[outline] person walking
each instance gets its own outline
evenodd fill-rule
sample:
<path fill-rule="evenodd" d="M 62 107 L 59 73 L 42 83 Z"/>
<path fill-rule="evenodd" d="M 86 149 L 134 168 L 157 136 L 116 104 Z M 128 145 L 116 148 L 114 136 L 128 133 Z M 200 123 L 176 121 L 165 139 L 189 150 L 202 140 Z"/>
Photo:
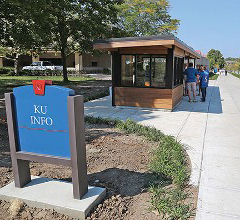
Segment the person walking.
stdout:
<path fill-rule="evenodd" d="M 197 87 L 196 91 L 198 91 L 198 95 L 199 97 L 201 93 L 200 80 L 199 82 L 200 70 L 200 65 L 198 64 L 196 68 L 198 73 L 197 78 Z"/>
<path fill-rule="evenodd" d="M 194 68 L 193 67 L 193 63 L 189 63 L 189 68 L 187 68 L 184 72 L 184 77 L 186 82 L 189 99 L 189 102 L 192 102 L 191 95 L 191 90 L 193 93 L 193 102 L 197 102 L 196 93 L 196 85 L 198 73 L 196 69 Z"/>
<path fill-rule="evenodd" d="M 201 102 L 205 102 L 207 93 L 207 89 L 209 81 L 209 75 L 208 71 L 206 71 L 204 67 L 201 64 L 200 68 L 201 72 L 200 73 L 200 77 L 199 77 L 201 89 L 202 95 Z"/>

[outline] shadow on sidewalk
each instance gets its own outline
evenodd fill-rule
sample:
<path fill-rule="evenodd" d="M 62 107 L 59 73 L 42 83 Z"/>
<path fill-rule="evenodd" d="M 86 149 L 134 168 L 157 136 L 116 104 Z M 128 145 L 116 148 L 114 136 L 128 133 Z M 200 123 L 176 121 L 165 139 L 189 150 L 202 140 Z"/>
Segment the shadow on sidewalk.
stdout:
<path fill-rule="evenodd" d="M 198 102 L 196 103 L 189 103 L 188 101 L 188 97 L 184 97 L 181 103 L 175 108 L 173 112 L 187 111 L 192 112 L 211 113 L 215 114 L 219 114 L 223 113 L 222 108 L 222 103 L 220 91 L 219 87 L 215 86 L 209 86 L 207 90 L 207 93 L 206 102 L 200 102 L 200 97 L 198 97 Z"/>

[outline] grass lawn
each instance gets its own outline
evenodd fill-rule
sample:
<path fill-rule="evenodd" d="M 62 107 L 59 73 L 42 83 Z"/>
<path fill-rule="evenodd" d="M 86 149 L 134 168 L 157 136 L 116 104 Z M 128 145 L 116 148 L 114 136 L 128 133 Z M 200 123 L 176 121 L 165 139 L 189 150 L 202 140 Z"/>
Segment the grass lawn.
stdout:
<path fill-rule="evenodd" d="M 84 102 L 89 101 L 95 99 L 96 99 L 109 95 L 109 86 L 111 86 L 111 81 L 109 80 L 98 80 L 87 76 L 77 77 L 69 77 L 69 82 L 65 83 L 62 81 L 62 77 L 60 76 L 14 76 L 0 75 L 0 99 L 5 94 L 3 93 L 12 92 L 13 87 L 17 87 L 29 84 L 33 83 L 32 82 L 32 80 L 52 80 L 54 85 L 57 85 L 66 87 L 75 90 L 75 94 L 78 95 L 83 95 L 84 97 Z"/>
<path fill-rule="evenodd" d="M 32 79 L 33 80 L 51 80 L 55 83 L 54 84 L 62 85 L 63 84 L 62 79 L 63 81 L 63 77 L 61 76 L 16 76 L 0 75 L 0 85 L 4 84 L 5 83 L 16 84 L 18 85 L 31 84 Z M 81 76 L 83 77 L 69 77 L 69 81 L 67 84 L 75 83 L 81 81 L 95 80 L 93 78 L 85 76 Z"/>
<path fill-rule="evenodd" d="M 232 73 L 231 72 L 232 75 L 238 78 L 240 78 L 240 74 Z"/>
<path fill-rule="evenodd" d="M 210 73 L 209 78 L 209 80 L 217 80 L 217 79 L 219 75 L 218 74 Z"/>
<path fill-rule="evenodd" d="M 1 94 L 12 90 L 12 88 L 28 84 L 32 84 L 32 80 L 52 80 L 53 82 L 53 84 L 58 85 L 65 86 L 77 84 L 80 82 L 90 81 L 94 81 L 95 79 L 93 78 L 84 76 L 80 77 L 69 77 L 69 82 L 67 83 L 65 83 L 61 80 L 63 80 L 62 76 L 16 76 L 0 75 L 0 90 Z"/>

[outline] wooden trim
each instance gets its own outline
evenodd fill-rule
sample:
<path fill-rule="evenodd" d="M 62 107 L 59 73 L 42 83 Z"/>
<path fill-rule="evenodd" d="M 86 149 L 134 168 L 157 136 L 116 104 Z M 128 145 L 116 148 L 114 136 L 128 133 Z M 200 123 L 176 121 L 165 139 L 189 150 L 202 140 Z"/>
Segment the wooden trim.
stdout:
<path fill-rule="evenodd" d="M 155 108 L 172 109 L 181 101 L 183 94 L 183 85 L 180 85 L 173 89 L 163 89 L 143 88 L 139 88 L 129 87 L 131 88 L 123 87 L 118 87 L 114 88 L 115 92 L 115 102 L 116 106 L 133 106 L 138 107 Z"/>
<path fill-rule="evenodd" d="M 88 187 L 87 168 L 86 155 L 85 134 L 84 111 L 84 103 L 83 96 L 79 95 L 74 96 L 68 96 L 67 99 L 68 121 L 69 121 L 69 137 L 71 152 L 72 174 L 73 189 L 73 193 L 74 199 L 82 199 L 84 195 L 88 192 Z"/>
<path fill-rule="evenodd" d="M 16 158 L 20 160 L 26 160 L 36 162 L 42 163 L 46 163 L 60 165 L 67 166 L 71 167 L 72 166 L 71 159 L 67 158 L 58 157 L 54 156 L 46 155 L 32 153 L 20 151 L 19 151 L 17 152 L 16 153 Z"/>
<path fill-rule="evenodd" d="M 95 49 L 104 50 L 109 50 L 109 51 L 115 48 L 126 48 L 143 47 L 150 46 L 148 47 L 161 46 L 165 46 L 169 48 L 171 48 L 171 45 L 174 45 L 189 53 L 193 58 L 200 58 L 201 56 L 197 54 L 197 52 L 195 53 L 190 49 L 186 46 L 182 44 L 176 40 L 137 40 L 135 41 L 124 41 L 120 42 L 102 43 L 97 43 L 93 45 L 94 50 Z"/>
<path fill-rule="evenodd" d="M 129 47 L 146 46 L 164 45 L 170 45 L 174 44 L 174 40 L 142 40 L 138 41 L 126 41 L 120 42 L 104 43 L 100 43 L 94 44 L 93 48 L 96 49 L 103 49 L 118 48 Z"/>
<path fill-rule="evenodd" d="M 185 55 L 184 50 L 178 47 L 175 47 L 174 54 L 176 56 L 184 57 Z"/>
<path fill-rule="evenodd" d="M 172 90 L 166 89 L 143 88 L 138 88 L 130 87 L 132 88 L 120 87 L 116 87 L 115 89 L 114 87 L 115 93 L 115 104 L 118 106 L 131 106 L 140 107 L 155 108 L 159 108 L 172 109 Z"/>
<path fill-rule="evenodd" d="M 184 50 L 185 51 L 186 51 L 191 55 L 196 58 L 200 57 L 198 58 L 202 57 L 196 53 L 198 52 L 195 53 L 195 54 L 187 47 L 178 42 L 179 41 L 174 40 L 174 45 Z"/>
<path fill-rule="evenodd" d="M 148 47 L 150 46 L 146 46 L 142 47 L 134 47 L 120 48 L 119 50 L 120 54 L 143 54 L 141 55 L 148 54 L 162 54 L 166 55 L 168 53 L 168 49 L 162 46 L 156 46 Z"/>
<path fill-rule="evenodd" d="M 172 102 L 173 100 L 172 104 L 172 108 L 173 110 L 175 106 L 179 104 L 179 103 L 182 99 L 183 95 L 183 85 L 180 85 L 176 87 L 172 90 Z"/>
<path fill-rule="evenodd" d="M 21 188 L 28 183 L 31 182 L 31 177 L 30 172 L 29 161 L 25 160 L 21 160 L 17 159 L 17 153 L 16 153 L 19 149 L 18 143 L 18 138 L 16 126 L 16 119 L 15 104 L 14 106 L 15 101 L 14 98 L 13 93 L 5 93 L 5 101 L 7 118 L 8 126 L 8 130 L 10 147 L 12 164 L 14 180 L 15 185 L 17 188 Z"/>

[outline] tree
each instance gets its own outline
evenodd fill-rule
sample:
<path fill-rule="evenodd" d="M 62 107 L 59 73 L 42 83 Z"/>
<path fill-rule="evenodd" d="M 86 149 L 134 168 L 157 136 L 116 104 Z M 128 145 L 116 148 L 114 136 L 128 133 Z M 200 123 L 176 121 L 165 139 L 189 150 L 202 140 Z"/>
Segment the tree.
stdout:
<path fill-rule="evenodd" d="M 239 58 L 235 58 L 229 57 L 224 60 L 226 61 L 234 61 L 234 62 L 238 61 Z"/>
<path fill-rule="evenodd" d="M 20 54 L 26 54 L 31 55 L 32 52 L 39 50 L 43 47 L 45 47 L 50 44 L 51 38 L 42 31 L 39 25 L 34 20 L 32 17 L 31 5 L 33 5 L 31 1 L 9 0 L 1 0 L 0 7 L 0 17 L 1 15 L 0 24 L 1 24 L 0 31 L 0 42 L 1 52 L 6 58 L 14 61 L 15 65 L 15 73 L 18 74 L 19 70 L 19 65 L 18 58 Z M 42 17 L 38 17 L 39 20 Z"/>
<path fill-rule="evenodd" d="M 239 74 L 240 68 L 240 60 L 239 58 L 235 64 L 236 68 L 236 69 L 238 72 Z"/>
<path fill-rule="evenodd" d="M 178 28 L 179 20 L 175 19 L 172 19 L 168 12 L 170 7 L 168 0 L 125 0 L 124 3 L 118 6 L 119 12 L 119 18 L 118 27 L 125 31 L 125 35 L 132 36 L 141 36 L 163 34 L 168 34 L 175 33 Z"/>
<path fill-rule="evenodd" d="M 76 51 L 82 53 L 90 50 L 94 39 L 109 36 L 115 30 L 113 25 L 117 20 L 117 13 L 116 4 L 120 4 L 119 0 L 48 0 L 2 0 L 7 7 L 12 8 L 10 15 L 5 12 L 3 15 L 8 24 L 3 32 L 8 33 L 8 41 L 10 38 L 11 43 L 19 47 L 20 49 L 29 50 L 55 49 L 57 51 L 61 51 L 62 62 L 63 66 L 63 77 L 64 81 L 68 81 L 66 62 L 67 55 Z"/>
<path fill-rule="evenodd" d="M 219 50 L 212 49 L 208 52 L 207 57 L 209 61 L 210 69 L 219 68 L 221 69 L 224 68 L 225 64 L 225 61 L 223 56 Z"/>

